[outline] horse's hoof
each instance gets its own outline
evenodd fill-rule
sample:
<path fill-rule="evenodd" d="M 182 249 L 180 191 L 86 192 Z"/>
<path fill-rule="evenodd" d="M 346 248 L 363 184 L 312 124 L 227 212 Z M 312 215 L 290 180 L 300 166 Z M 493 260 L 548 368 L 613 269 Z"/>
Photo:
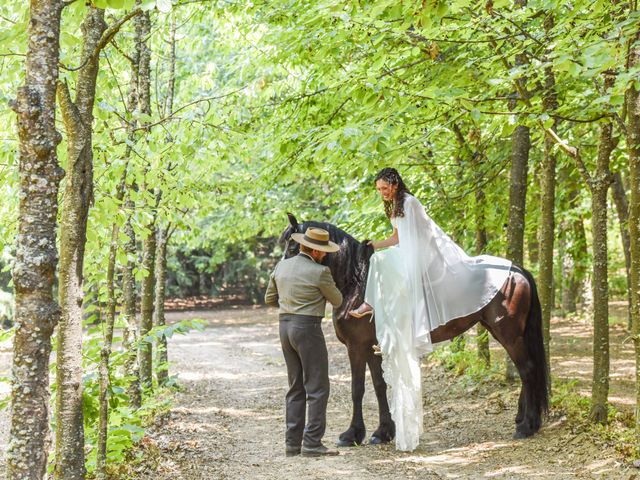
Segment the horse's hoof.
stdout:
<path fill-rule="evenodd" d="M 361 445 L 361 443 L 359 443 L 354 440 L 347 440 L 339 438 L 336 442 L 336 446 L 341 447 L 352 447 Z"/>
<path fill-rule="evenodd" d="M 384 440 L 381 438 L 377 436 L 372 436 L 369 441 L 369 444 L 375 445 L 379 445 L 388 443 L 391 441 L 389 440 Z"/>
<path fill-rule="evenodd" d="M 517 440 L 519 439 L 523 439 L 531 437 L 534 434 L 531 432 L 524 432 L 516 430 L 516 432 L 514 433 L 512 438 Z"/>

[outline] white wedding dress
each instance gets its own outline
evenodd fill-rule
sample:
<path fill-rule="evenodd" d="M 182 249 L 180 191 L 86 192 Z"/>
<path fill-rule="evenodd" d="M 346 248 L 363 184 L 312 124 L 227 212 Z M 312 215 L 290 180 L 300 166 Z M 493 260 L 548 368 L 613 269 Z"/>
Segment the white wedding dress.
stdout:
<path fill-rule="evenodd" d="M 365 296 L 365 301 L 374 308 L 377 338 L 382 352 L 382 365 L 384 378 L 390 388 L 389 395 L 390 410 L 396 425 L 396 449 L 410 451 L 417 447 L 423 428 L 423 419 L 420 356 L 432 351 L 430 332 L 450 320 L 477 312 L 493 299 L 510 274 L 511 262 L 505 259 L 486 255 L 471 258 L 435 224 L 415 197 L 407 194 L 404 201 L 404 216 L 391 219 L 392 225 L 398 230 L 399 246 L 377 251 L 371 258 Z"/>

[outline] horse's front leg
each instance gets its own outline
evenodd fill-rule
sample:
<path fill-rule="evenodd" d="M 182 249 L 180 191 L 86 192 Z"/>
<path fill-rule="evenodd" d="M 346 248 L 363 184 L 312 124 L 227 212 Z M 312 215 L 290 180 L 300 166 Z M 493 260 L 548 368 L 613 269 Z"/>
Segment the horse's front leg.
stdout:
<path fill-rule="evenodd" d="M 391 416 L 386 393 L 387 391 L 387 386 L 384 380 L 382 370 L 382 361 L 381 357 L 374 354 L 372 349 L 370 349 L 369 357 L 367 362 L 369 367 L 378 403 L 379 411 L 379 425 L 372 435 L 370 441 L 371 444 L 379 444 L 391 442 L 395 437 L 395 425 Z"/>
<path fill-rule="evenodd" d="M 353 406 L 353 413 L 351 423 L 348 429 L 340 435 L 336 445 L 341 446 L 350 446 L 361 445 L 365 438 L 366 432 L 362 411 L 362 404 L 365 387 L 366 357 L 365 351 L 366 347 L 361 344 L 354 344 L 352 343 L 347 345 L 351 369 L 351 387 Z"/>

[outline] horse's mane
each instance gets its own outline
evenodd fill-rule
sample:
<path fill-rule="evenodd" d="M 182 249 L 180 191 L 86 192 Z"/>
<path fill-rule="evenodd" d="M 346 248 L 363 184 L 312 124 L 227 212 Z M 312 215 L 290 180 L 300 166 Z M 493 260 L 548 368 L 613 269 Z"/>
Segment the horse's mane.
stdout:
<path fill-rule="evenodd" d="M 331 240 L 340 246 L 340 250 L 324 257 L 323 263 L 329 267 L 337 287 L 346 296 L 351 296 L 356 290 L 361 291 L 366 284 L 366 277 L 368 272 L 369 260 L 374 250 L 366 241 L 360 242 L 343 230 L 336 226 L 327 222 L 307 221 L 297 226 L 290 224 L 280 237 L 279 242 L 283 243 L 295 232 L 304 232 L 310 227 L 322 228 L 328 231 Z"/>

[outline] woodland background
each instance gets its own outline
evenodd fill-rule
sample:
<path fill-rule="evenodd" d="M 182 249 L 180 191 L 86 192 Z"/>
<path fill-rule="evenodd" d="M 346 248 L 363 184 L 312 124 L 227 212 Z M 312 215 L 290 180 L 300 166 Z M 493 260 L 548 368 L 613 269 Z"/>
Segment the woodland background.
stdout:
<path fill-rule="evenodd" d="M 142 434 L 145 419 L 160 406 L 163 389 L 170 385 L 164 337 L 200 326 L 193 321 L 164 325 L 164 297 L 216 296 L 230 301 L 259 302 L 269 274 L 281 251 L 276 241 L 291 211 L 300 219 L 329 220 L 360 239 L 386 237 L 390 229 L 372 184 L 377 170 L 394 165 L 439 225 L 467 251 L 505 256 L 535 272 L 543 306 L 548 346 L 550 314 L 571 314 L 579 307 L 594 326 L 594 377 L 588 415 L 597 424 L 609 420 L 609 300 L 629 301 L 626 324 L 640 361 L 640 223 L 640 15 L 636 1 L 404 1 L 319 1 L 113 0 L 79 1 L 33 0 L 0 4 L 0 234 L 2 309 L 14 348 L 11 392 L 6 401 L 12 408 L 11 442 L 7 453 L 8 478 L 42 478 L 48 461 L 56 478 L 83 478 L 86 470 L 104 478 L 108 463 L 123 460 L 126 451 Z M 48 460 L 49 401 L 52 407 L 55 444 Z M 486 356 L 487 346 L 480 340 L 478 351 Z"/>

